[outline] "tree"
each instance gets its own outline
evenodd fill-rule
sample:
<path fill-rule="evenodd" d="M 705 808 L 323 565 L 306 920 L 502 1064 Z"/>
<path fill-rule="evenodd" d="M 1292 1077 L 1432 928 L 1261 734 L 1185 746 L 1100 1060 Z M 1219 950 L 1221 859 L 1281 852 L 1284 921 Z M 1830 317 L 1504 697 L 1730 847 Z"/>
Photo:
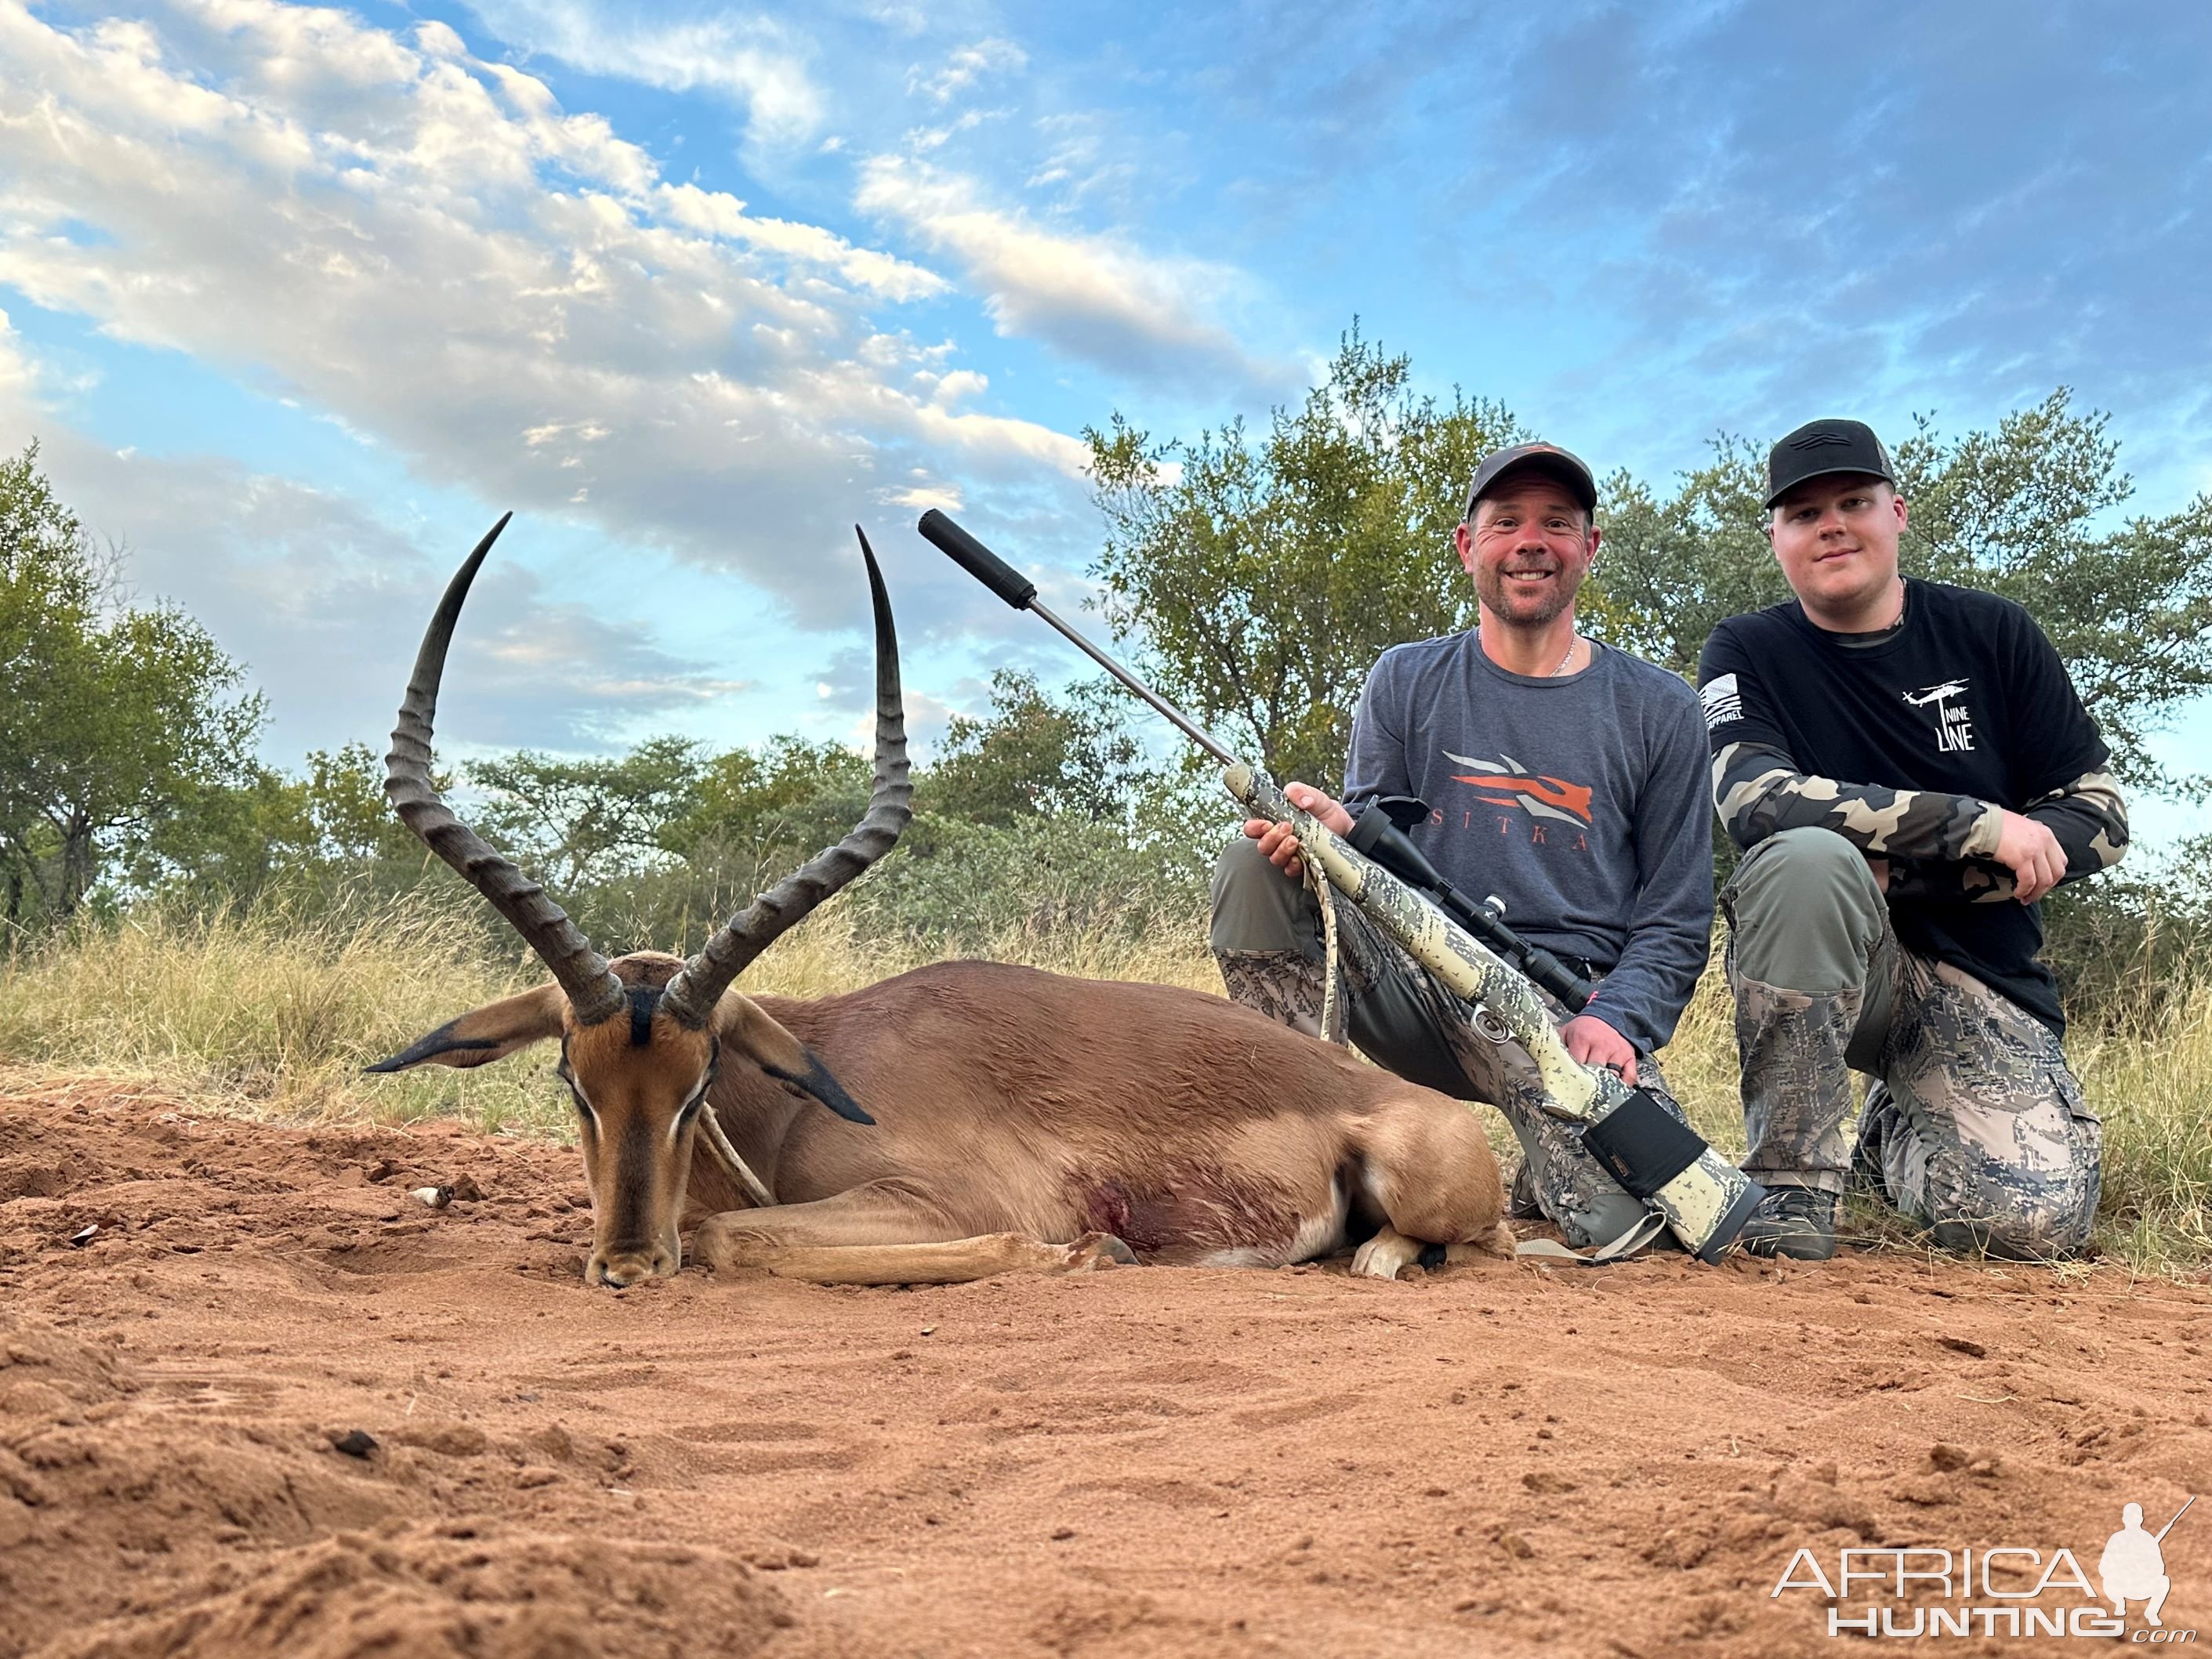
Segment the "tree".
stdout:
<path fill-rule="evenodd" d="M 667 825 L 690 811 L 703 779 L 696 743 L 671 736 L 646 740 L 623 757 L 568 758 L 529 750 L 467 763 L 463 771 L 471 784 L 491 793 L 474 816 L 480 832 L 561 891 L 611 880 L 648 866 L 668 855 Z"/>
<path fill-rule="evenodd" d="M 661 843 L 699 868 L 721 869 L 732 884 L 750 895 L 848 832 L 866 812 L 873 771 L 868 757 L 842 744 L 783 733 L 759 746 L 725 751 L 707 762 L 685 811 L 665 826 Z"/>
<path fill-rule="evenodd" d="M 125 879 L 133 892 L 182 896 L 197 903 L 252 902 L 276 890 L 318 906 L 333 902 L 342 892 L 356 901 L 384 899 L 422 880 L 460 884 L 394 815 L 383 796 L 383 762 L 367 744 L 356 741 L 334 750 L 310 751 L 304 776 L 292 776 L 257 763 L 243 780 L 197 787 L 174 802 L 134 845 Z M 433 776 L 441 791 L 450 789 L 451 779 L 441 772 Z"/>
<path fill-rule="evenodd" d="M 199 906 L 255 900 L 279 883 L 310 871 L 320 873 L 324 860 L 304 781 L 258 764 L 244 779 L 195 786 L 172 802 L 133 847 L 125 871 L 125 884 L 135 893 L 179 896 Z"/>
<path fill-rule="evenodd" d="M 265 716 L 260 696 L 236 694 L 243 673 L 200 625 L 173 605 L 133 607 L 120 584 L 121 553 L 98 555 L 90 532 L 53 496 L 32 446 L 0 467 L 0 859 L 4 859 L 6 920 L 68 916 L 78 907 L 114 854 L 206 790 L 246 781 L 253 772 L 252 748 Z"/>
<path fill-rule="evenodd" d="M 993 677 L 993 703 L 988 716 L 953 716 L 943 750 L 919 781 L 916 808 L 925 817 L 939 815 L 1005 828 L 1025 817 L 1066 816 L 1092 823 L 1123 821 L 1152 783 L 1143 746 L 1128 729 L 1126 696 L 1103 678 L 1076 687 L 1061 701 L 1043 693 L 1032 675 L 1002 670 Z"/>
<path fill-rule="evenodd" d="M 1328 784 L 1340 779 L 1357 690 L 1382 650 L 1404 640 L 1462 629 L 1474 617 L 1474 593 L 1450 546 L 1467 482 L 1484 453 L 1528 435 L 1502 405 L 1454 394 L 1449 404 L 1413 394 L 1408 362 L 1362 339 L 1355 322 L 1323 382 L 1295 410 L 1277 408 L 1256 440 L 1240 419 L 1188 441 L 1155 442 L 1115 413 L 1106 429 L 1086 428 L 1097 501 L 1106 520 L 1105 547 L 1092 570 L 1105 588 L 1102 607 L 1118 639 L 1131 639 L 1161 691 L 1282 776 Z"/>
<path fill-rule="evenodd" d="M 2212 684 L 2212 498 L 2200 495 L 2177 514 L 2113 520 L 2135 493 L 2102 413 L 2075 414 L 2063 387 L 2037 406 L 2006 416 L 1996 428 L 1947 442 L 1924 416 L 1894 453 L 1910 514 L 1900 556 L 1906 573 L 1996 591 L 2025 605 L 2051 637 L 2113 750 L 2121 776 L 2157 789 L 2185 787 L 2150 760 L 2143 739 L 2163 714 Z M 1716 442 L 1711 463 L 1682 477 L 1674 495 L 1663 500 L 1624 472 L 1607 481 L 1602 550 L 1595 582 L 1606 605 L 1602 631 L 1615 642 L 1689 676 L 1707 635 L 1721 618 L 1789 597 L 1765 538 L 1765 447 L 1732 436 Z"/>
<path fill-rule="evenodd" d="M 333 751 L 314 750 L 307 756 L 307 773 L 301 786 L 318 854 L 325 861 L 355 866 L 421 865 L 428 858 L 424 846 L 399 819 L 384 794 L 385 763 L 370 745 L 356 739 Z M 432 781 L 441 792 L 451 787 L 450 777 L 438 773 Z"/>
<path fill-rule="evenodd" d="M 1664 499 L 1624 470 L 1603 483 L 1600 516 L 1602 536 L 1597 565 L 1583 593 L 1598 603 L 1590 629 L 1613 644 L 1692 678 L 1703 641 L 1722 619 L 1785 600 L 1790 594 L 1764 535 L 1765 450 L 1740 437 L 1717 440 L 1711 463 L 1682 476 L 1674 495 Z M 1578 617 L 1590 606 L 1578 602 Z"/>

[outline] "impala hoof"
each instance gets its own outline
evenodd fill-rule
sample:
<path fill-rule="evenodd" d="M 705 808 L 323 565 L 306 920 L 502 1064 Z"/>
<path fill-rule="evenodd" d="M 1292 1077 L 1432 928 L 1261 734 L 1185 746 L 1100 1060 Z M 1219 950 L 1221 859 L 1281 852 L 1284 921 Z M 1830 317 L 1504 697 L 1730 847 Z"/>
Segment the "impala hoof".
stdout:
<path fill-rule="evenodd" d="M 1421 1243 L 1386 1227 L 1357 1249 L 1349 1270 L 1352 1275 L 1395 1281 L 1402 1269 L 1418 1261 L 1424 1247 Z"/>
<path fill-rule="evenodd" d="M 1109 1233 L 1089 1232 L 1066 1247 L 1066 1272 L 1083 1272 L 1139 1265 L 1136 1255 L 1124 1242 Z"/>

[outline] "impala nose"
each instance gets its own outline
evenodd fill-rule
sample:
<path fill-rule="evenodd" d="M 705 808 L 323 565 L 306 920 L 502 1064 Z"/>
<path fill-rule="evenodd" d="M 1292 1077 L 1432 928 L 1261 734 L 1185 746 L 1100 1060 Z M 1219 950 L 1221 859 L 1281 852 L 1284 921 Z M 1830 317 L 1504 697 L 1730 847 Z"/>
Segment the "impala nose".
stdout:
<path fill-rule="evenodd" d="M 595 1284 L 618 1289 L 674 1273 L 678 1264 L 675 1256 L 666 1248 L 656 1246 L 647 1249 L 594 1253 L 585 1267 L 586 1283 Z"/>

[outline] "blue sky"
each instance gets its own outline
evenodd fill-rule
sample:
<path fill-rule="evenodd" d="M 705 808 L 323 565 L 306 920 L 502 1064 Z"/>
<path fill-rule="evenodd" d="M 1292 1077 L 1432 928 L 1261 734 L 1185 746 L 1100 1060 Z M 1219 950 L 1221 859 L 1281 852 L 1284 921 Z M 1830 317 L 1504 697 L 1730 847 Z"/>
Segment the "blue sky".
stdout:
<path fill-rule="evenodd" d="M 441 735 L 452 744 L 601 748 L 668 729 L 723 742 L 855 732 L 865 704 L 864 599 L 848 526 L 866 523 L 894 581 L 918 726 L 978 706 L 994 665 L 1066 672 L 1065 648 L 973 587 L 909 533 L 922 506 L 947 505 L 1075 611 L 1097 537 L 1076 434 L 1117 409 L 1154 433 L 1187 432 L 1297 396 L 1353 315 L 1431 386 L 1492 397 L 1598 464 L 1666 479 L 1723 430 L 1765 437 L 1813 415 L 1854 412 L 1896 434 L 1923 410 L 1951 432 L 1986 424 L 2063 384 L 2112 416 L 2144 511 L 2170 511 L 2210 487 L 2212 17 L 2200 5 L 1115 6 L 852 0 L 781 10 L 536 0 L 315 9 L 254 0 L 187 0 L 123 12 L 0 0 L 0 447 L 36 437 L 64 498 L 132 554 L 131 579 L 203 617 L 270 698 L 270 758 L 383 734 L 434 592 L 486 522 L 518 509 L 456 649 Z M 2179 720 L 2162 750 L 2181 769 L 2203 769 L 2212 713 Z M 2149 806 L 2154 836 L 2212 819 Z"/>

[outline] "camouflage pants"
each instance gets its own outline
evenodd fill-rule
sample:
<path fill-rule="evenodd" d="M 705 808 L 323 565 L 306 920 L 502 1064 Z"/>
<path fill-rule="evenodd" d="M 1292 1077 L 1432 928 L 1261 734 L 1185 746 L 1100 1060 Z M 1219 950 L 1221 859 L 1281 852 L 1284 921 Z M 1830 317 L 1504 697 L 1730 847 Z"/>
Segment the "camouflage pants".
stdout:
<path fill-rule="evenodd" d="M 1513 1040 L 1493 1041 L 1475 1030 L 1469 1008 L 1342 897 L 1334 893 L 1346 1036 L 1362 1053 L 1401 1078 L 1452 1097 L 1494 1105 L 1505 1115 L 1522 1148 L 1524 1176 L 1539 1207 L 1577 1247 L 1608 1243 L 1640 1221 L 1647 1212 L 1583 1149 L 1577 1126 L 1546 1113 L 1539 1074 L 1527 1050 Z M 1320 1036 L 1323 991 L 1322 930 L 1318 902 L 1310 890 L 1284 877 L 1242 837 L 1223 854 L 1213 878 L 1211 943 L 1231 999 L 1310 1036 Z M 1638 1055 L 1638 1082 L 1677 1118 L 1683 1117 L 1654 1060 Z"/>
<path fill-rule="evenodd" d="M 1799 830 L 1769 837 L 1746 858 L 1721 899 L 1732 928 L 1727 965 L 1735 1000 L 1747 1128 L 1746 1171 L 1766 1185 L 1796 1184 L 1838 1193 L 1856 1167 L 1895 1209 L 1931 1231 L 1938 1246 L 2031 1260 L 2069 1255 L 2087 1243 L 2100 1189 L 2101 1127 L 2085 1103 L 2056 1032 L 1968 973 L 1902 948 L 1865 860 L 1850 843 L 1825 830 Z M 1854 1151 L 1847 1137 L 1853 1069 L 1872 1075 Z"/>

